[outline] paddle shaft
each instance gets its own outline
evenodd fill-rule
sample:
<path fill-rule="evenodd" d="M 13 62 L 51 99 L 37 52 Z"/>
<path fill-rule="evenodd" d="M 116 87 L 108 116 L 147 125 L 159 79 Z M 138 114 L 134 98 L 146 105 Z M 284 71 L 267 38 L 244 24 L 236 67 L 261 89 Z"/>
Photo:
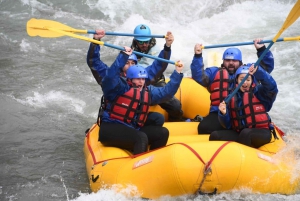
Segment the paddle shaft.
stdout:
<path fill-rule="evenodd" d="M 134 34 L 127 33 L 111 32 L 105 32 L 105 35 L 123 36 L 131 36 L 144 37 L 159 38 L 165 38 L 165 36 L 163 35 L 150 35 Z M 87 30 L 87 33 L 90 34 L 96 34 L 96 31 L 92 30 Z"/>
<path fill-rule="evenodd" d="M 225 44 L 211 45 L 207 46 L 203 46 L 203 48 L 201 49 L 204 49 L 217 48 L 222 47 L 237 46 L 250 45 L 255 43 L 251 41 L 252 42 L 243 42 L 237 43 Z M 260 42 L 259 43 L 259 44 L 268 43 L 274 42 L 271 40 L 265 40 Z M 276 41 L 276 42 L 280 42 L 284 41 L 284 38 L 281 38 Z"/>
<path fill-rule="evenodd" d="M 116 49 L 123 51 L 126 49 L 123 47 L 118 46 L 106 43 L 105 42 L 96 40 L 89 38 L 74 34 L 70 32 L 66 32 L 58 29 L 50 28 L 46 28 L 52 31 L 60 33 L 66 35 L 83 40 L 95 43 L 101 45 L 102 45 Z M 164 62 L 170 63 L 175 65 L 177 64 L 173 61 L 168 60 L 161 58 L 150 55 L 135 51 L 132 52 L 137 55 L 143 56 L 154 59 Z"/>
<path fill-rule="evenodd" d="M 261 61 L 269 50 L 270 50 L 271 46 L 275 43 L 284 30 L 290 26 L 294 22 L 299 18 L 300 14 L 300 0 L 298 0 L 294 6 L 293 7 L 281 28 L 267 48 L 264 51 L 257 61 L 254 66 L 256 68 Z M 246 74 L 246 75 L 235 89 L 234 91 L 227 96 L 224 100 L 224 101 L 227 105 L 230 100 L 236 93 L 243 84 L 248 77 L 249 75 L 249 73 Z"/>
<path fill-rule="evenodd" d="M 224 44 L 211 45 L 207 46 L 203 46 L 202 49 L 203 49 L 217 48 L 222 47 L 237 46 L 250 45 L 255 43 L 252 41 L 250 42 L 242 42 L 238 43 Z M 276 40 L 276 42 L 289 41 L 298 41 L 296 40 L 300 41 L 300 36 L 295 36 L 297 37 L 290 37 L 280 38 Z M 270 43 L 274 41 L 272 40 L 264 40 L 260 42 L 259 43 L 259 44 L 268 43 Z"/>
<path fill-rule="evenodd" d="M 123 36 L 132 36 L 143 37 L 160 38 L 165 38 L 165 35 L 151 35 L 135 34 L 128 33 L 112 32 L 105 32 L 105 35 Z M 63 31 L 75 33 L 83 33 L 92 34 L 96 34 L 96 31 L 94 30 L 86 30 L 70 29 L 62 29 Z"/>
<path fill-rule="evenodd" d="M 164 62 L 165 62 L 176 65 L 177 64 L 173 61 L 168 60 L 161 58 L 150 55 L 135 51 L 132 52 L 137 55 L 143 56 L 154 59 Z M 104 42 L 103 45 L 106 46 L 117 49 L 123 51 L 126 49 L 123 47 L 118 46 L 110 44 Z M 93 40 L 93 38 L 91 42 L 97 41 L 98 40 Z"/>

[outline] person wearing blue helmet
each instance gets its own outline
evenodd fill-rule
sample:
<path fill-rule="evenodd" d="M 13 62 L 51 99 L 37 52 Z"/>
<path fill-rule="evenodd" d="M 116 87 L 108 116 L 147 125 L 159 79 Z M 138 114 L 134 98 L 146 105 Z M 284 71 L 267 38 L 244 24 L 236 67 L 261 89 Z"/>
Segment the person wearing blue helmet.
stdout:
<path fill-rule="evenodd" d="M 126 51 L 120 53 L 111 67 L 107 69 L 107 73 L 102 82 L 102 86 L 103 94 L 106 100 L 101 121 L 101 128 L 99 132 L 99 141 L 105 146 L 113 146 L 132 151 L 133 154 L 139 154 L 148 150 L 148 146 L 150 145 L 150 150 L 156 149 L 165 146 L 168 140 L 169 132 L 167 128 L 161 126 L 149 125 L 145 125 L 149 110 L 150 105 L 154 105 L 166 100 L 173 96 L 177 92 L 184 74 L 181 73 L 183 66 L 179 60 L 177 65 L 167 85 L 163 87 L 157 87 L 145 84 L 148 74 L 144 67 L 140 66 L 139 64 L 130 66 L 126 73 L 126 79 L 123 79 L 119 74 L 128 59 L 129 55 L 132 54 L 132 49 L 128 47 L 124 47 Z"/>
<path fill-rule="evenodd" d="M 154 38 L 149 37 L 135 36 L 132 42 L 132 46 L 136 52 L 137 51 L 147 54 L 149 53 L 152 55 L 153 55 L 152 50 L 153 52 L 153 48 L 156 44 L 156 39 Z M 147 25 L 143 24 L 140 24 L 136 26 L 133 33 L 135 34 L 144 35 L 151 35 L 151 31 L 149 27 Z M 139 63 L 143 64 L 143 60 Z M 140 58 L 141 60 L 142 56 L 139 56 Z M 146 59 L 145 57 L 144 59 Z M 148 65 L 148 62 L 147 63 Z"/>
<path fill-rule="evenodd" d="M 100 58 L 100 54 L 101 46 L 98 44 L 91 42 L 87 53 L 86 61 L 95 79 L 100 86 L 101 86 L 102 80 L 103 78 L 106 74 L 107 69 L 109 68 Z M 149 75 L 149 77 L 147 80 L 147 84 L 149 84 L 155 80 L 157 76 L 160 76 L 161 72 L 165 69 L 163 69 L 166 62 L 164 62 L 157 60 L 152 61 L 152 63 L 147 66 L 146 69 Z M 138 60 L 137 56 L 136 55 L 132 55 L 128 60 L 121 73 L 126 71 L 128 67 L 128 66 L 132 65 L 137 64 Z M 96 29 L 96 34 L 94 34 L 93 39 L 97 40 L 101 40 L 105 35 L 105 30 L 99 29 L 100 30 Z M 171 53 L 170 51 L 164 49 L 159 52 L 158 57 L 163 58 L 167 57 L 167 59 L 170 59 Z M 168 43 L 172 43 L 174 41 L 172 41 Z"/>
<path fill-rule="evenodd" d="M 190 67 L 191 69 L 192 78 L 201 85 L 207 88 L 210 93 L 210 98 L 211 102 L 210 111 L 208 115 L 204 117 L 202 121 L 199 123 L 198 130 L 198 134 L 208 134 L 215 130 L 219 130 L 224 129 L 220 124 L 218 120 L 218 109 L 219 103 L 223 101 L 229 94 L 235 86 L 234 75 L 239 66 L 243 64 L 242 54 L 239 48 L 228 48 L 224 51 L 222 59 L 224 60 L 220 67 L 215 66 L 209 67 L 204 68 L 202 53 L 202 44 L 196 44 L 194 48 L 194 56 Z M 269 50 L 262 60 L 259 65 L 269 73 L 273 72 L 274 66 L 274 60 L 272 52 Z M 260 57 L 266 48 L 264 44 L 260 44 L 261 39 L 254 39 L 254 45 L 257 51 L 257 56 Z"/>
<path fill-rule="evenodd" d="M 154 38 L 143 36 L 134 36 L 131 47 L 133 49 L 136 51 L 154 56 L 157 56 L 158 53 L 156 45 L 156 39 Z M 158 105 L 162 108 L 168 113 L 168 121 L 184 121 L 182 108 L 181 103 L 176 97 L 172 97 L 172 98 Z M 162 68 L 155 78 L 151 83 L 155 86 L 162 87 L 166 85 L 165 77 L 163 73 L 166 69 L 169 63 L 164 63 Z M 142 24 L 138 24 L 135 28 L 133 33 L 143 35 L 151 35 L 151 31 L 148 25 Z M 174 39 L 172 32 L 168 31 L 165 38 L 166 42 L 164 46 L 164 51 L 171 53 L 171 44 L 173 43 Z M 152 60 L 144 56 L 137 55 L 139 64 L 146 67 Z M 168 60 L 171 58 L 166 54 L 163 58 Z"/>
<path fill-rule="evenodd" d="M 255 68 L 253 64 L 242 66 L 238 68 L 235 74 L 235 84 L 239 85 L 248 73 L 250 74 L 237 92 L 228 103 L 227 106 L 224 101 L 219 104 L 218 110 L 218 118 L 222 126 L 229 130 L 219 130 L 211 132 L 209 139 L 211 141 L 235 141 L 251 147 L 258 148 L 271 141 L 270 119 L 267 113 L 271 110 L 273 104 L 276 98 L 278 91 L 277 85 L 273 77 L 260 66 Z M 260 83 L 258 84 L 254 84 L 254 77 Z"/>
<path fill-rule="evenodd" d="M 86 61 L 95 79 L 100 86 L 102 85 L 102 80 L 105 75 L 108 68 L 110 68 L 100 59 L 100 55 L 101 45 L 91 42 L 87 53 L 87 57 Z M 152 64 L 147 66 L 146 69 L 149 76 L 146 80 L 148 84 L 157 79 L 156 77 L 160 76 L 161 72 L 164 71 L 164 67 L 165 63 L 157 60 L 152 60 Z M 149 112 L 146 124 L 153 124 L 162 126 L 165 120 L 164 115 L 157 112 Z M 131 54 L 128 59 L 125 65 L 119 75 L 126 78 L 126 72 L 129 67 L 138 63 L 137 55 Z M 105 30 L 99 30 L 96 30 L 96 34 L 92 37 L 96 40 L 101 40 L 105 35 Z M 171 54 L 169 50 L 163 49 L 157 57 L 170 59 Z M 167 43 L 171 45 L 172 41 L 169 40 Z M 99 111 L 99 119 L 101 115 L 101 111 Z M 102 98 L 101 105 L 102 105 L 104 100 Z"/>

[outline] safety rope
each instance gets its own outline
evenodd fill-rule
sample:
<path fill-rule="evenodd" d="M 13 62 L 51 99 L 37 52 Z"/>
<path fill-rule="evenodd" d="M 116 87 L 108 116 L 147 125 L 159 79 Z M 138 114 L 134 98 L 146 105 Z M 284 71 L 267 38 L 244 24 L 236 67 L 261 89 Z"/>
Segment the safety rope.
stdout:
<path fill-rule="evenodd" d="M 201 188 L 205 180 L 207 175 L 212 172 L 211 167 L 211 165 L 213 161 L 216 157 L 226 145 L 232 142 L 233 141 L 228 141 L 226 142 L 219 147 L 208 162 L 204 165 L 203 177 L 197 190 L 196 193 L 197 195 L 197 193 L 202 194 L 215 194 L 217 190 L 215 187 L 214 192 L 210 193 L 203 193 L 201 190 Z"/>

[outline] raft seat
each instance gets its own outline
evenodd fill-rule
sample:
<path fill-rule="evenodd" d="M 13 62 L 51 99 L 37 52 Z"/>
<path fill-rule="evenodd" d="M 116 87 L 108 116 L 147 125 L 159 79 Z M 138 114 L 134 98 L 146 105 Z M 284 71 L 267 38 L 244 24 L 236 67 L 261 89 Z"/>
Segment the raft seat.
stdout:
<path fill-rule="evenodd" d="M 206 88 L 205 88 L 196 82 L 196 81 L 189 77 L 184 77 L 186 78 L 183 78 L 179 88 L 176 93 L 175 96 L 181 103 L 182 107 L 183 115 L 184 118 L 189 119 L 194 119 L 198 114 L 202 117 L 206 117 L 209 113 L 210 105 L 210 95 Z M 153 111 L 158 112 L 164 115 L 166 121 L 168 121 L 168 115 L 166 111 L 162 109 L 159 105 L 155 105 L 150 107 L 150 111 Z M 166 79 L 167 83 L 170 79 Z"/>

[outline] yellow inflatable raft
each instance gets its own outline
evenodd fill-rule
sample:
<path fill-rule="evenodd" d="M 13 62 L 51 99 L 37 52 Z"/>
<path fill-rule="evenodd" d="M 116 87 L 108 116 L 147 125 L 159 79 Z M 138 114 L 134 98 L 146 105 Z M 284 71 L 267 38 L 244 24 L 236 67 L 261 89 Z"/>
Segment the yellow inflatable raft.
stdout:
<path fill-rule="evenodd" d="M 104 147 L 98 140 L 99 127 L 95 123 L 87 133 L 84 144 L 84 150 L 86 162 L 86 166 L 91 189 L 95 192 L 102 188 L 108 188 L 115 184 L 122 188 L 126 188 L 129 185 L 134 185 L 143 198 L 147 198 L 154 199 L 165 195 L 176 196 L 188 194 L 209 193 L 217 193 L 226 192 L 235 189 L 243 189 L 247 188 L 253 192 L 268 193 L 295 194 L 300 180 L 292 178 L 292 163 L 288 164 L 274 159 L 275 154 L 285 146 L 285 144 L 281 137 L 280 133 L 276 131 L 279 139 L 272 139 L 271 143 L 257 149 L 251 148 L 235 142 L 213 141 L 208 141 L 208 135 L 198 135 L 197 130 L 198 122 L 167 122 L 163 125 L 169 129 L 170 135 L 167 146 L 135 156 L 128 151 L 113 147 Z M 178 91 L 176 97 L 181 100 L 184 113 L 186 118 L 193 118 L 197 115 L 206 116 L 209 111 L 209 95 L 207 90 L 189 78 L 184 78 Z M 151 110 L 161 112 L 167 116 L 163 110 L 156 106 Z"/>

